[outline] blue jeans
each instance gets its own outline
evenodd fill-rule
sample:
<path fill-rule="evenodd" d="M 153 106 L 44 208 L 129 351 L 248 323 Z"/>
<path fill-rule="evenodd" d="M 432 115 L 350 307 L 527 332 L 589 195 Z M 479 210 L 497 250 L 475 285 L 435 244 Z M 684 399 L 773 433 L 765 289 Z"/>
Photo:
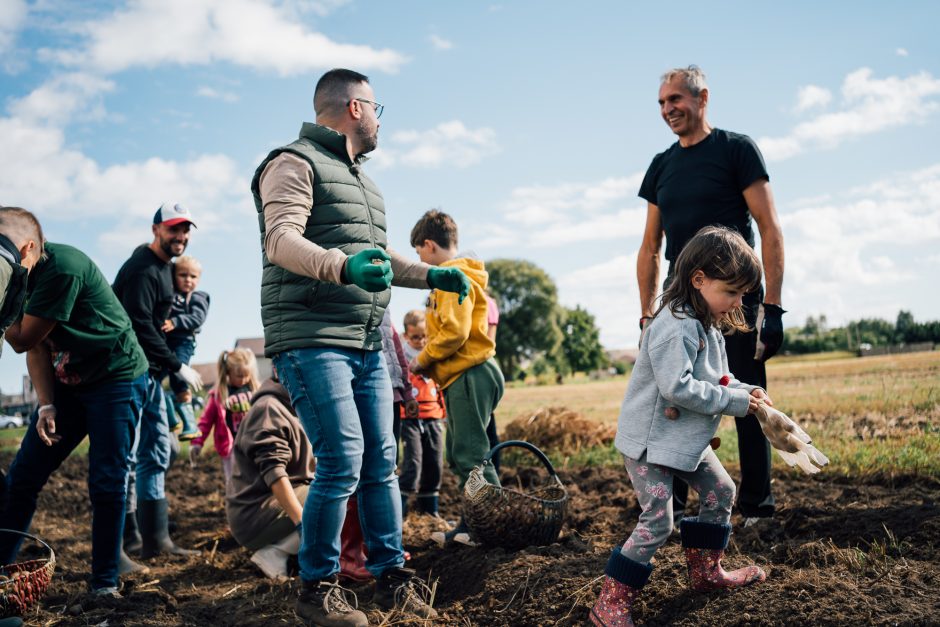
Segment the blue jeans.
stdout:
<path fill-rule="evenodd" d="M 307 581 L 323 579 L 339 572 L 340 536 L 349 496 L 357 494 L 360 522 L 368 550 L 367 569 L 376 577 L 389 568 L 403 566 L 401 498 L 395 469 L 396 448 L 392 430 L 392 388 L 382 352 L 332 348 L 307 348 L 281 352 L 273 358 L 280 379 L 290 393 L 292 403 L 311 443 L 318 466 L 303 509 L 303 540 L 298 556 L 301 578 Z"/>
<path fill-rule="evenodd" d="M 37 498 L 50 476 L 87 435 L 89 439 L 88 464 L 88 489 L 92 507 L 92 588 L 118 586 L 118 561 L 123 532 L 129 460 L 140 410 L 147 390 L 147 374 L 136 379 L 105 383 L 80 391 L 59 383 L 55 384 L 56 432 L 62 439 L 48 447 L 40 440 L 36 428 L 36 419 L 32 420 L 10 469 L 8 480 L 8 497 L 0 515 L 0 527 L 24 531 L 29 528 L 36 506 Z M 0 549 L 0 562 L 7 564 L 14 560 L 19 548 L 18 542 L 4 542 Z"/>
<path fill-rule="evenodd" d="M 194 354 L 196 346 L 196 340 L 194 335 L 169 335 L 167 338 L 167 344 L 182 364 L 189 364 Z M 185 380 L 176 372 L 168 373 L 170 389 L 175 393 L 179 394 L 189 389 Z"/>
<path fill-rule="evenodd" d="M 171 445 L 166 406 L 163 389 L 159 379 L 149 374 L 146 377 L 146 397 L 141 414 L 135 456 L 132 461 L 136 460 L 136 488 L 138 502 L 145 501 L 161 500 L 165 498 L 165 475 L 170 465 L 171 453 Z"/>

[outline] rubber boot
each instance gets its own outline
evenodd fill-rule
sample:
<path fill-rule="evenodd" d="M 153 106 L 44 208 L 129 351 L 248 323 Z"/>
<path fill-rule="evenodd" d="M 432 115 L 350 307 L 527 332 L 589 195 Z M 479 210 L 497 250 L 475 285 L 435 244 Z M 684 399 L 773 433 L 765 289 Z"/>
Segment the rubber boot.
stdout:
<path fill-rule="evenodd" d="M 340 571 L 339 576 L 342 580 L 349 580 L 357 582 L 370 581 L 374 577 L 365 567 L 366 556 L 364 540 L 359 519 L 357 501 L 355 497 L 350 497 L 347 503 L 347 508 L 345 520 L 341 533 Z"/>
<path fill-rule="evenodd" d="M 193 405 L 190 401 L 182 402 L 174 400 L 174 406 L 176 413 L 180 416 L 182 424 L 182 430 L 179 436 L 179 441 L 189 441 L 197 437 L 200 433 L 197 427 L 197 423 L 195 418 Z"/>
<path fill-rule="evenodd" d="M 150 568 L 131 559 L 127 554 L 123 548 L 119 553 L 118 571 L 120 575 L 137 574 L 146 574 L 150 572 Z"/>
<path fill-rule="evenodd" d="M 174 544 L 169 535 L 168 526 L 168 503 L 166 499 L 140 501 L 138 511 L 142 541 L 140 557 L 146 559 L 162 554 L 186 556 L 198 555 L 199 551 L 186 550 Z"/>
<path fill-rule="evenodd" d="M 613 550 L 605 569 L 605 578 L 600 594 L 590 613 L 591 622 L 599 627 L 634 627 L 631 611 L 633 602 L 647 582 L 652 571 L 652 566 L 629 559 L 621 551 L 620 546 Z"/>
<path fill-rule="evenodd" d="M 767 577 L 763 570 L 756 565 L 752 565 L 732 571 L 725 571 L 720 564 L 730 537 L 731 528 L 730 524 L 707 523 L 698 522 L 697 518 L 687 518 L 682 520 L 680 526 L 682 542 L 688 565 L 688 571 L 692 589 L 698 591 L 708 591 L 726 588 L 740 587 L 764 581 Z"/>
<path fill-rule="evenodd" d="M 439 495 L 418 495 L 416 498 L 416 502 L 417 510 L 421 512 L 435 517 L 439 517 Z"/>
<path fill-rule="evenodd" d="M 136 515 L 136 511 L 127 511 L 125 514 L 125 522 L 123 536 L 123 551 L 127 553 L 135 553 L 141 550 L 142 540 L 138 525 L 138 520 Z"/>
<path fill-rule="evenodd" d="M 287 561 L 290 555 L 296 555 L 299 550 L 301 539 L 300 535 L 297 531 L 293 531 L 279 541 L 261 548 L 253 553 L 250 559 L 268 578 L 278 581 L 284 581 L 288 579 Z"/>
<path fill-rule="evenodd" d="M 171 432 L 178 432 L 183 426 L 179 416 L 176 410 L 175 403 L 167 402 L 166 405 L 166 409 L 169 431 Z M 166 400 L 169 401 L 169 393 L 165 393 Z"/>

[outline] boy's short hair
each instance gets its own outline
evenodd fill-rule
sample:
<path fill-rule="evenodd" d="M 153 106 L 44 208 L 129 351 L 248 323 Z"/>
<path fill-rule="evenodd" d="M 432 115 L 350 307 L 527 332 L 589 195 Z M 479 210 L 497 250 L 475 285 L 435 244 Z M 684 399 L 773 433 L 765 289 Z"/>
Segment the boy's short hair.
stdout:
<path fill-rule="evenodd" d="M 443 248 L 449 249 L 458 245 L 458 235 L 456 222 L 447 214 L 435 208 L 426 212 L 418 221 L 412 229 L 410 241 L 412 247 L 422 246 L 426 240 L 431 240 Z"/>
<path fill-rule="evenodd" d="M 174 262 L 174 276 L 179 268 L 189 268 L 197 271 L 201 274 L 202 270 L 201 263 L 193 257 L 188 255 L 183 255 L 176 258 Z"/>
<path fill-rule="evenodd" d="M 425 322 L 425 313 L 423 310 L 415 309 L 407 312 L 404 317 L 404 326 L 406 330 L 410 326 L 416 326 Z"/>

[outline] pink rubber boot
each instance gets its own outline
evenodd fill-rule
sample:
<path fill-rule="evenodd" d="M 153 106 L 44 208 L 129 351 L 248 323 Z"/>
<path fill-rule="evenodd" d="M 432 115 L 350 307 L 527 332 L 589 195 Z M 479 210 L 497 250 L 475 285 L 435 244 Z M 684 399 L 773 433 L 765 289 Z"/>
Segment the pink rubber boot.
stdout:
<path fill-rule="evenodd" d="M 632 560 L 623 555 L 619 547 L 614 549 L 605 569 L 605 579 L 599 596 L 590 614 L 591 623 L 599 627 L 634 627 L 631 612 L 632 605 L 639 592 L 646 583 L 652 571 L 652 567 Z"/>
<path fill-rule="evenodd" d="M 764 581 L 767 577 L 762 569 L 754 565 L 731 571 L 725 571 L 720 564 L 730 536 L 731 526 L 727 524 L 709 523 L 700 523 L 694 517 L 681 520 L 680 526 L 683 546 L 687 559 L 691 588 L 697 591 L 710 591 L 719 589 L 741 587 Z"/>

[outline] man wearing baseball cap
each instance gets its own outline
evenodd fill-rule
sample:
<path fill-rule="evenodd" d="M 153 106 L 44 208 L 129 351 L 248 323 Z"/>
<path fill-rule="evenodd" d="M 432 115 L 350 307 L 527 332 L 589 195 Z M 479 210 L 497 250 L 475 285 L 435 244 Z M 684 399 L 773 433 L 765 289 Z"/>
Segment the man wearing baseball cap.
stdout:
<path fill-rule="evenodd" d="M 192 388 L 201 389 L 201 379 L 193 369 L 180 361 L 168 346 L 162 328 L 171 307 L 174 291 L 170 260 L 184 252 L 189 240 L 190 228 L 196 226 L 188 209 L 179 203 L 163 203 L 155 213 L 152 228 L 154 238 L 150 245 L 140 245 L 119 270 L 112 287 L 130 317 L 137 338 L 149 361 L 148 392 L 141 417 L 136 470 L 137 511 L 135 519 L 133 496 L 129 496 L 128 510 L 125 526 L 125 551 L 133 551 L 140 540 L 140 556 L 145 559 L 159 554 L 190 555 L 197 552 L 179 548 L 170 538 L 168 528 L 168 506 L 165 491 L 165 475 L 171 460 L 171 438 L 161 381 L 165 372 L 177 372 Z"/>

